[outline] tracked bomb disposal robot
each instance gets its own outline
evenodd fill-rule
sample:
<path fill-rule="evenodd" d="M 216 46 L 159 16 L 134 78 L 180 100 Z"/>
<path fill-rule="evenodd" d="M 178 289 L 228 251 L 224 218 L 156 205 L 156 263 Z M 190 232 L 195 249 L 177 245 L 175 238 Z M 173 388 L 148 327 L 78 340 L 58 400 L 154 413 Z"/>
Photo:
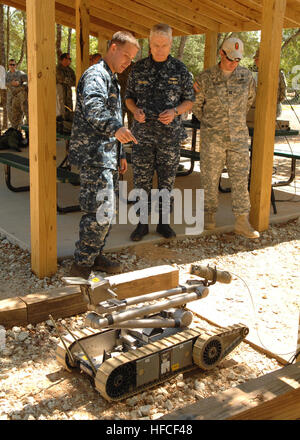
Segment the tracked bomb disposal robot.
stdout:
<path fill-rule="evenodd" d="M 57 348 L 57 361 L 69 371 L 79 370 L 90 376 L 96 388 L 104 398 L 110 401 L 118 401 L 163 382 L 175 375 L 198 367 L 204 370 L 210 370 L 220 363 L 248 334 L 249 329 L 241 324 L 217 330 L 209 331 L 193 324 L 193 313 L 184 307 L 187 303 L 206 297 L 209 292 L 209 286 L 216 282 L 231 283 L 231 275 L 227 272 L 214 269 L 207 266 L 191 265 L 191 273 L 204 279 L 192 280 L 185 284 L 172 289 L 155 292 L 119 300 L 115 292 L 111 290 L 108 280 L 97 278 L 86 280 L 79 278 L 64 278 L 67 284 L 78 284 L 87 303 L 89 312 L 86 317 L 86 329 L 74 332 L 69 331 L 66 335 L 59 334 L 61 341 Z"/>

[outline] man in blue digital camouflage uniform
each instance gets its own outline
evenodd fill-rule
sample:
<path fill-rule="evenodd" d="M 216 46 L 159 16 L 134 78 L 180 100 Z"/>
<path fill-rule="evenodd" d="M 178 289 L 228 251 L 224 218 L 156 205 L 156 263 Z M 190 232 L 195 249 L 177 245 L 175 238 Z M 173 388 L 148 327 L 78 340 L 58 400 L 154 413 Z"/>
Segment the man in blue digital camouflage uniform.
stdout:
<path fill-rule="evenodd" d="M 146 58 L 135 63 L 129 76 L 125 98 L 128 109 L 132 112 L 134 119 L 132 131 L 139 144 L 133 146 L 132 155 L 133 174 L 134 186 L 136 190 L 142 190 L 150 196 L 154 171 L 156 171 L 158 180 L 158 190 L 172 191 L 180 159 L 180 144 L 186 136 L 180 115 L 191 109 L 195 98 L 194 94 L 192 77 L 183 63 L 170 55 L 172 43 L 172 29 L 166 24 L 157 24 L 151 29 L 149 39 L 151 55 Z M 160 203 L 159 210 L 159 222 L 156 231 L 166 238 L 170 238 L 176 235 L 165 219 L 169 217 L 164 212 L 171 210 L 172 200 L 168 207 Z M 147 220 L 142 220 L 140 215 L 140 220 L 136 228 L 131 235 L 132 241 L 140 241 L 149 231 Z M 147 211 L 150 212 L 150 203 Z"/>
<path fill-rule="evenodd" d="M 113 273 L 121 271 L 121 266 L 117 263 L 111 261 L 102 255 L 102 251 L 109 233 L 114 215 L 113 203 L 118 183 L 118 168 L 123 175 L 127 169 L 127 163 L 119 143 L 137 142 L 129 129 L 123 127 L 120 92 L 120 88 L 117 80 L 116 73 L 122 72 L 131 62 L 139 50 L 139 45 L 136 39 L 128 32 L 117 32 L 112 38 L 107 53 L 99 62 L 86 70 L 79 81 L 77 88 L 77 99 L 70 143 L 70 162 L 80 168 L 80 205 L 83 212 L 79 227 L 79 239 L 76 243 L 76 247 L 74 257 L 75 261 L 71 269 L 71 276 L 77 276 L 88 278 L 92 271 L 97 270 Z M 106 203 L 110 203 L 105 215 L 99 214 Z"/>

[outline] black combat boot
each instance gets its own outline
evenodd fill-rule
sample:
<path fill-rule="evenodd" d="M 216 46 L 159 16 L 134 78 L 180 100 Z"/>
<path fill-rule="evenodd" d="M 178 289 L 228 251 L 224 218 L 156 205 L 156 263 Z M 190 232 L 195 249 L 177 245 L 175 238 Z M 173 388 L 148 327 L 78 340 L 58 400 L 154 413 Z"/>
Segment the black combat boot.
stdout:
<path fill-rule="evenodd" d="M 101 254 L 95 259 L 93 269 L 96 270 L 105 272 L 110 274 L 111 273 L 117 273 L 121 272 L 123 268 L 122 264 L 110 260 L 106 257 Z"/>
<path fill-rule="evenodd" d="M 149 233 L 149 228 L 148 224 L 143 224 L 139 222 L 137 226 L 130 236 L 130 239 L 133 241 L 140 241 L 143 237 Z"/>
<path fill-rule="evenodd" d="M 169 238 L 176 237 L 176 235 L 175 231 L 171 228 L 169 224 L 164 222 L 163 220 L 163 216 L 162 211 L 160 208 L 159 217 L 159 224 L 157 225 L 156 232 L 157 232 L 163 236 L 165 238 Z"/>
<path fill-rule="evenodd" d="M 163 237 L 168 238 L 176 237 L 176 235 L 175 231 L 171 228 L 169 224 L 165 224 L 159 223 L 157 226 L 156 231 L 163 236 Z"/>

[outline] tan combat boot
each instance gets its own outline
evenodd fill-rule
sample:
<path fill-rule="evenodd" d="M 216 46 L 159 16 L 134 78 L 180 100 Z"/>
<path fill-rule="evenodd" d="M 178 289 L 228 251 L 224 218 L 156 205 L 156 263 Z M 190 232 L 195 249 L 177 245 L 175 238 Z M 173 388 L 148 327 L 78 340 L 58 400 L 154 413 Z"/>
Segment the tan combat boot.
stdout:
<path fill-rule="evenodd" d="M 235 233 L 236 233 L 245 237 L 254 239 L 255 238 L 259 238 L 260 236 L 259 232 L 253 229 L 253 228 L 249 222 L 247 213 L 243 215 L 236 216 L 235 229 L 234 228 Z"/>
<path fill-rule="evenodd" d="M 216 228 L 215 213 L 209 212 L 205 212 L 204 217 L 204 229 L 207 230 L 213 230 Z"/>

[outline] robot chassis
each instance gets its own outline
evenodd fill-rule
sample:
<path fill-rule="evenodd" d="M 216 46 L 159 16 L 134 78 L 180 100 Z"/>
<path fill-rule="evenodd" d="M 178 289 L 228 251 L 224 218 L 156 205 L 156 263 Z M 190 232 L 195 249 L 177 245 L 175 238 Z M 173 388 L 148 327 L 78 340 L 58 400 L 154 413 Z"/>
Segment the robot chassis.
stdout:
<path fill-rule="evenodd" d="M 203 278 L 203 280 L 192 280 L 186 284 L 175 288 L 118 300 L 115 292 L 111 290 L 108 280 L 97 278 L 87 280 L 80 278 L 63 278 L 66 284 L 79 285 L 90 312 L 86 315 L 85 329 L 73 332 L 66 327 L 67 335 L 61 335 L 52 317 L 51 317 L 61 340 L 57 347 L 57 361 L 70 372 L 77 370 L 88 374 L 98 392 L 108 401 L 118 401 L 148 389 L 169 379 L 173 376 L 197 368 L 210 370 L 220 363 L 249 333 L 249 329 L 241 324 L 209 331 L 198 326 L 191 326 L 194 314 L 185 308 L 186 303 L 206 297 L 209 292 L 208 287 L 216 282 L 231 283 L 231 275 L 225 271 L 220 271 L 207 266 L 191 265 L 191 273 Z"/>

